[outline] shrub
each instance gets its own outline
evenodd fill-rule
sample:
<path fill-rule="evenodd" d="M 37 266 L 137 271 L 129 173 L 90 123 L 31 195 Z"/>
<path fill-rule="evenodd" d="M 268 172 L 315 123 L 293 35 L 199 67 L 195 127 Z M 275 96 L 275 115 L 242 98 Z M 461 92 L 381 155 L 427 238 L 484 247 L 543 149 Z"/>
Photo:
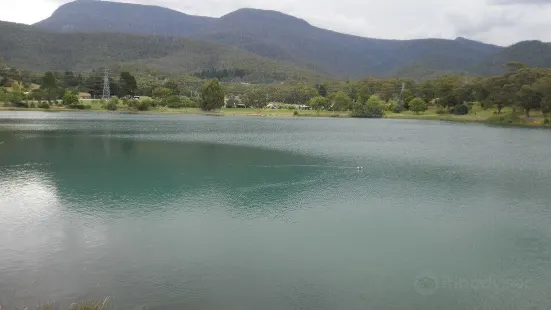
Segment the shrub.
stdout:
<path fill-rule="evenodd" d="M 294 116 L 299 116 L 299 113 L 296 109 L 293 113 Z"/>
<path fill-rule="evenodd" d="M 163 104 L 169 108 L 181 108 L 184 106 L 182 101 L 179 96 L 175 95 L 172 95 L 163 100 Z"/>
<path fill-rule="evenodd" d="M 138 101 L 135 108 L 140 111 L 146 111 L 150 109 L 152 100 L 149 100 L 145 99 L 147 100 Z"/>
<path fill-rule="evenodd" d="M 8 106 L 10 106 L 18 108 L 29 108 L 29 107 L 28 103 L 26 103 L 22 101 L 16 101 L 18 102 L 14 102 L 10 104 L 5 105 Z"/>
<path fill-rule="evenodd" d="M 135 106 L 135 105 L 138 100 L 136 99 L 124 99 L 123 102 L 123 104 L 129 107 L 131 107 Z"/>
<path fill-rule="evenodd" d="M 393 106 L 391 111 L 394 113 L 401 113 L 405 110 L 404 106 L 401 106 L 403 105 L 397 103 Z"/>
<path fill-rule="evenodd" d="M 360 102 L 356 102 L 352 108 L 352 113 L 351 111 L 350 116 L 354 117 L 369 118 L 382 118 L 385 114 L 380 104 L 373 103 L 373 100 L 370 104 L 371 98 L 365 104 Z"/>
<path fill-rule="evenodd" d="M 157 99 L 147 99 L 143 100 L 146 101 L 149 106 L 152 107 L 157 107 L 161 105 L 161 102 Z"/>
<path fill-rule="evenodd" d="M 122 97 L 124 98 L 120 99 L 119 104 L 125 105 L 127 106 L 131 106 L 134 104 L 131 102 L 136 101 L 136 99 L 127 97 Z"/>
<path fill-rule="evenodd" d="M 145 99 L 137 100 L 132 102 L 131 108 L 141 111 L 145 111 L 150 109 L 151 107 L 155 107 L 159 105 L 160 103 L 159 101 L 154 99 L 148 98 L 143 98 Z"/>
<path fill-rule="evenodd" d="M 119 103 L 120 105 L 120 101 L 118 97 L 114 96 L 110 98 L 106 105 L 106 109 L 110 111 L 116 111 L 118 108 Z"/>
<path fill-rule="evenodd" d="M 367 101 L 367 105 L 378 106 L 382 106 L 383 102 L 378 95 L 371 95 Z"/>
<path fill-rule="evenodd" d="M 106 107 L 107 110 L 112 111 L 116 111 L 118 108 L 116 103 L 110 100 L 107 104 Z"/>
<path fill-rule="evenodd" d="M 91 105 L 89 105 L 79 104 L 81 103 L 77 104 L 69 105 L 68 108 L 73 109 L 77 109 L 82 110 L 87 109 L 91 109 Z"/>
<path fill-rule="evenodd" d="M 30 103 L 29 107 L 32 108 L 36 108 L 36 106 L 34 102 L 32 103 Z"/>
<path fill-rule="evenodd" d="M 547 125 L 551 124 L 550 123 L 550 119 L 549 118 L 545 118 L 544 120 L 544 124 Z"/>
<path fill-rule="evenodd" d="M 41 102 L 38 104 L 38 108 L 45 109 L 50 109 L 50 105 L 46 102 Z"/>
<path fill-rule="evenodd" d="M 419 98 L 415 98 L 411 100 L 409 104 L 410 111 L 414 112 L 417 114 L 424 112 L 428 110 L 428 106 L 426 102 L 423 99 Z"/>
<path fill-rule="evenodd" d="M 522 121 L 520 117 L 519 117 L 517 113 L 511 113 L 507 114 L 498 114 L 491 117 L 486 120 L 486 122 L 494 124 L 518 124 L 522 123 Z"/>
<path fill-rule="evenodd" d="M 333 107 L 332 111 L 333 110 L 337 110 L 342 111 L 348 110 L 352 108 L 353 102 L 351 98 L 345 92 L 341 91 L 340 91 L 332 95 Z"/>
<path fill-rule="evenodd" d="M 440 114 L 447 114 L 448 112 L 447 110 L 441 107 L 438 107 L 436 111 L 436 114 L 442 115 Z"/>
<path fill-rule="evenodd" d="M 321 96 L 318 96 L 311 98 L 310 101 L 309 100 L 308 105 L 312 107 L 312 109 L 319 110 L 328 108 L 330 106 L 330 102 L 329 99 Z"/>
<path fill-rule="evenodd" d="M 463 104 L 459 104 L 461 105 L 457 105 L 453 110 L 453 113 L 456 115 L 467 115 L 469 113 L 469 109 L 467 105 Z"/>
<path fill-rule="evenodd" d="M 187 97 L 184 97 L 182 100 L 182 106 L 188 108 L 193 108 L 197 107 L 197 102 Z"/>
<path fill-rule="evenodd" d="M 391 113 L 398 103 L 397 101 L 393 100 L 389 100 L 387 104 L 383 106 L 385 111 L 390 111 Z"/>
<path fill-rule="evenodd" d="M 66 90 L 62 98 L 62 104 L 70 107 L 71 106 L 79 105 L 79 99 L 76 93 L 73 92 L 69 90 Z"/>

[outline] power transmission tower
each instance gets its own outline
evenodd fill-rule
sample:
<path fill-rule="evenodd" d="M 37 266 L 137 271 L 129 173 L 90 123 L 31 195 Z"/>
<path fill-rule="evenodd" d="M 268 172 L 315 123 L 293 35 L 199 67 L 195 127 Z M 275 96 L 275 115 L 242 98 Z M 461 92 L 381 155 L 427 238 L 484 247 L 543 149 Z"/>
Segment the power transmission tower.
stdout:
<path fill-rule="evenodd" d="M 404 82 L 403 81 L 400 94 L 398 100 L 398 104 L 402 106 L 404 106 L 404 93 L 406 89 L 406 83 Z"/>
<path fill-rule="evenodd" d="M 102 99 L 106 100 L 110 99 L 111 95 L 110 94 L 110 90 L 109 75 L 108 68 L 105 68 L 105 70 L 103 82 L 103 92 Z"/>

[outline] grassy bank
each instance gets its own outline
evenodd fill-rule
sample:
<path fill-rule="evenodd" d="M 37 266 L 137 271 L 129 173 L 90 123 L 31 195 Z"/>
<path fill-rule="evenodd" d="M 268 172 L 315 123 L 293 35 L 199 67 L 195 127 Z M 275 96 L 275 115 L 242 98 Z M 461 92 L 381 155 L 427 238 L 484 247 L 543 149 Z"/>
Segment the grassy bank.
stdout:
<path fill-rule="evenodd" d="M 512 108 L 505 108 L 500 115 L 496 115 L 494 110 L 484 110 L 478 106 L 474 106 L 469 114 L 465 115 L 441 114 L 437 114 L 437 108 L 431 106 L 427 112 L 419 114 L 409 111 L 399 113 L 385 112 L 385 118 L 392 119 L 407 119 L 430 120 L 485 123 L 504 125 L 539 127 L 551 127 L 545 124 L 543 114 L 534 112 L 532 116 L 527 120 L 520 112 L 511 120 L 502 121 L 498 120 L 512 114 Z M 250 116 L 275 117 L 350 117 L 350 111 L 326 111 L 304 110 L 270 109 L 240 108 L 226 108 L 208 113 L 197 108 L 181 108 L 177 109 L 162 107 L 151 108 L 149 111 L 139 111 L 131 110 L 124 106 L 120 106 L 118 112 L 145 114 L 182 114 L 205 115 L 228 116 Z M 80 112 L 84 111 L 101 112 L 111 112 L 104 109 L 98 101 L 88 103 L 91 109 L 82 110 L 78 110 L 57 106 L 53 106 L 47 110 L 35 108 L 18 108 L 0 107 L 0 111 L 45 111 L 49 112 L 62 111 L 67 111 Z"/>
<path fill-rule="evenodd" d="M 104 299 L 99 301 L 89 301 L 83 302 L 73 303 L 66 307 L 58 305 L 57 303 L 48 303 L 31 308 L 27 307 L 23 307 L 21 308 L 17 307 L 16 309 L 25 309 L 48 310 L 105 310 L 114 309 L 110 304 L 110 298 L 108 297 Z M 1 306 L 0 304 L 0 309 L 5 309 Z"/>
<path fill-rule="evenodd" d="M 514 111 L 510 108 L 504 108 L 501 114 L 496 114 L 496 110 L 485 110 L 480 107 L 475 106 L 468 115 L 439 114 L 437 112 L 437 108 L 431 107 L 424 113 L 418 114 L 408 111 L 398 114 L 386 112 L 385 118 L 396 119 L 409 119 L 432 120 L 463 122 L 471 122 L 492 124 L 501 125 L 525 126 L 532 127 L 549 127 L 549 125 L 544 124 L 545 117 L 540 113 L 533 113 L 530 118 L 526 118 L 522 113 L 515 113 L 515 117 L 511 117 Z"/>
<path fill-rule="evenodd" d="M 123 105 L 115 112 L 124 112 L 144 114 L 191 114 L 208 115 L 231 116 L 256 116 L 279 117 L 291 117 L 296 116 L 307 117 L 349 117 L 349 111 L 334 111 L 297 110 L 275 109 L 236 108 L 226 108 L 214 111 L 203 111 L 198 108 L 173 108 L 159 107 L 151 108 L 146 111 L 138 111 L 129 109 Z M 98 103 L 96 104 L 90 104 L 90 109 L 81 110 L 75 109 L 70 109 L 66 107 L 58 106 L 53 106 L 49 109 L 27 108 L 0 107 L 0 111 L 35 111 L 54 112 L 58 111 L 85 112 L 110 112 L 100 106 L 102 105 Z M 295 115 L 295 110 L 299 114 Z"/>

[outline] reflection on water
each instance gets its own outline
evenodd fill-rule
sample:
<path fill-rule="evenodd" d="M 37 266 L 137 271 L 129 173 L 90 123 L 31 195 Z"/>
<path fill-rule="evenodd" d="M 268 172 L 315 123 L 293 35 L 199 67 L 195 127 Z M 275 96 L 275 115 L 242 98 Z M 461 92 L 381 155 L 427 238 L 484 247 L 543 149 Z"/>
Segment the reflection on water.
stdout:
<path fill-rule="evenodd" d="M 4 158 L 4 163 L 15 170 L 19 163 L 32 163 L 48 173 L 59 198 L 83 212 L 88 207 L 101 207 L 103 211 L 110 212 L 129 210 L 136 212 L 139 206 L 150 211 L 156 208 L 165 208 L 173 203 L 191 199 L 189 205 L 193 205 L 193 200 L 203 195 L 211 195 L 227 202 L 228 207 L 236 209 L 253 205 L 259 208 L 268 210 L 279 205 L 263 199 L 262 195 L 271 190 L 278 191 L 278 198 L 295 197 L 305 190 L 319 183 L 323 169 L 307 169 L 313 167 L 322 167 L 320 159 L 284 152 L 280 152 L 250 147 L 236 147 L 228 145 L 204 143 L 182 143 L 110 138 L 103 136 L 64 135 L 56 131 L 33 134 L 38 143 L 19 139 L 10 142 L 10 148 L 17 149 Z M 22 189 L 16 187 L 6 194 L 15 200 Z M 28 171 L 18 171 L 24 180 Z M 8 175 L 10 182 L 16 182 Z M 272 167 L 269 171 L 261 168 Z M 98 210 L 88 210 L 93 213 Z"/>
<path fill-rule="evenodd" d="M 547 146 L 548 132 L 415 122 L 359 122 L 355 120 L 223 118 L 78 114 L 14 114 L 0 121 L 0 195 L 0 306 L 20 308 L 54 300 L 67 305 L 76 300 L 102 299 L 110 295 L 118 308 L 193 309 L 247 308 L 254 309 L 547 309 L 551 307 L 551 214 L 548 191 L 551 177 Z"/>

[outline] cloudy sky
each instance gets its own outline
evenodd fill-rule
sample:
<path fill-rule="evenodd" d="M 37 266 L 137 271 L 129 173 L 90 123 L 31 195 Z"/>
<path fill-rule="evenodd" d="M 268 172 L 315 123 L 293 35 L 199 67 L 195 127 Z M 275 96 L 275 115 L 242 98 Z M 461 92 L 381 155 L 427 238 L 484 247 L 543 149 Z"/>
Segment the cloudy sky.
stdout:
<path fill-rule="evenodd" d="M 239 8 L 247 7 L 276 10 L 302 18 L 317 26 L 341 32 L 371 37 L 395 39 L 424 38 L 428 37 L 453 38 L 460 36 L 495 44 L 506 45 L 519 41 L 536 39 L 551 42 L 551 0 L 314 0 L 161 0 L 123 0 L 119 2 L 160 5 L 190 14 L 218 17 Z M 1 7 L 0 20 L 31 24 L 47 17 L 61 4 L 70 1 L 64 0 L 17 0 Z"/>

